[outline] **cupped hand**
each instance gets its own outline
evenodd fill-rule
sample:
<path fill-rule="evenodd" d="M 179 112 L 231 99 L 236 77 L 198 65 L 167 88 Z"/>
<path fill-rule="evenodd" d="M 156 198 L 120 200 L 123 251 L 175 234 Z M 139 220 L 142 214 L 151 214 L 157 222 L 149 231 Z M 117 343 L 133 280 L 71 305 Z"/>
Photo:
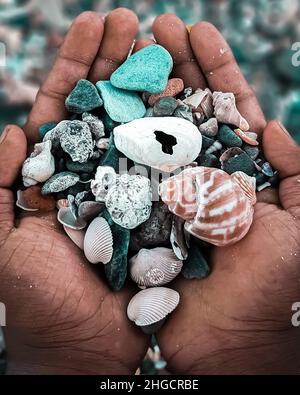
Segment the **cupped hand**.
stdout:
<path fill-rule="evenodd" d="M 0 301 L 6 305 L 7 325 L 5 332 L 8 360 L 8 373 L 95 374 L 113 373 L 117 374 L 134 373 L 146 352 L 148 339 L 127 320 L 126 307 L 132 294 L 131 290 L 113 293 L 85 260 L 81 251 L 71 242 L 58 225 L 54 214 L 14 218 L 14 197 L 11 189 L 26 156 L 27 145 L 26 136 L 30 144 L 37 141 L 38 127 L 45 122 L 54 121 L 58 122 L 67 117 L 63 101 L 79 79 L 87 78 L 94 82 L 101 79 L 108 79 L 110 75 L 126 58 L 138 29 L 138 19 L 130 10 L 118 9 L 110 13 L 104 21 L 100 15 L 90 12 L 83 13 L 76 19 L 66 37 L 52 71 L 40 90 L 24 131 L 15 126 L 8 126 L 2 134 L 0 151 Z"/>
<path fill-rule="evenodd" d="M 176 372 L 204 374 L 275 373 L 300 373 L 300 329 L 291 326 L 292 304 L 300 300 L 300 149 L 280 123 L 273 121 L 267 124 L 253 92 L 242 75 L 228 45 L 214 26 L 205 22 L 196 23 L 189 34 L 182 20 L 171 14 L 165 14 L 154 20 L 153 31 L 156 41 L 167 49 L 172 55 L 175 63 L 174 76 L 182 78 L 187 86 L 204 88 L 208 86 L 213 91 L 234 92 L 238 108 L 250 125 L 250 130 L 259 133 L 266 159 L 279 171 L 281 181 L 278 190 L 268 190 L 259 194 L 252 226 L 247 236 L 234 246 L 212 249 L 211 260 L 212 272 L 206 280 L 190 280 L 178 279 L 174 285 L 181 295 L 181 302 L 159 334 L 159 342 L 170 369 Z M 150 44 L 144 41 L 140 46 Z"/>

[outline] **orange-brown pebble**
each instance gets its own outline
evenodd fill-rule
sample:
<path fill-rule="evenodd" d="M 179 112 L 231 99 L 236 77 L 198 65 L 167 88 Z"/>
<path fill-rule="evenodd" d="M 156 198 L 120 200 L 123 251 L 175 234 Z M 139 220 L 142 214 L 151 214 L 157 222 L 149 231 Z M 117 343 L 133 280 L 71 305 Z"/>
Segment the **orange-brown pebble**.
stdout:
<path fill-rule="evenodd" d="M 255 146 L 259 145 L 259 142 L 255 140 L 242 131 L 242 130 L 238 128 L 234 130 L 234 131 L 238 137 L 240 137 L 245 143 L 250 145 Z"/>
<path fill-rule="evenodd" d="M 24 191 L 23 192 L 23 200 L 25 205 L 30 208 L 35 209 L 46 212 L 51 211 L 55 209 L 55 201 L 53 197 L 51 196 L 43 196 L 41 193 L 41 187 L 37 185 L 30 187 Z"/>
<path fill-rule="evenodd" d="M 148 102 L 150 106 L 153 106 L 157 100 L 163 97 L 174 97 L 181 92 L 184 88 L 184 84 L 182 79 L 178 78 L 173 78 L 168 81 L 168 83 L 166 88 L 162 93 L 154 94 L 153 94 L 149 97 Z"/>

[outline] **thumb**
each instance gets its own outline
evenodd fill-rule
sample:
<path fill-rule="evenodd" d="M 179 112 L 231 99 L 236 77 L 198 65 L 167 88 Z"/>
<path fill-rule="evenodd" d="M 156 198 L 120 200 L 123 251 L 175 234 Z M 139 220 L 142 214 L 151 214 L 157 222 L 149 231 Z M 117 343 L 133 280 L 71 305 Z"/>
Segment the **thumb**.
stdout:
<path fill-rule="evenodd" d="M 23 162 L 26 158 L 27 144 L 26 138 L 22 130 L 15 125 L 8 125 L 5 129 L 0 137 L 0 244 L 5 238 L 5 234 L 12 229 L 14 218 L 14 202 L 13 193 L 7 188 L 10 188 L 18 175 Z"/>
<path fill-rule="evenodd" d="M 273 167 L 278 170 L 281 180 L 279 191 L 280 200 L 283 207 L 299 216 L 300 214 L 300 146 L 295 142 L 281 123 L 277 121 L 270 121 L 267 125 L 263 133 L 263 146 L 266 159 L 270 162 Z"/>

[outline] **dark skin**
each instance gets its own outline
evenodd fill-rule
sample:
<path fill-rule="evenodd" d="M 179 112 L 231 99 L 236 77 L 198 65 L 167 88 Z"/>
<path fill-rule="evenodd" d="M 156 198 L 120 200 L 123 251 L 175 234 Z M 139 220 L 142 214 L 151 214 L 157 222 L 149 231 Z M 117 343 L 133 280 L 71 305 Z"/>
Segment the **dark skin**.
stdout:
<path fill-rule="evenodd" d="M 182 21 L 172 14 L 159 16 L 154 23 L 153 30 L 156 41 L 168 49 L 173 57 L 175 65 L 173 75 L 184 79 L 185 85 L 234 92 L 239 110 L 249 122 L 252 130 L 260 134 L 266 157 L 280 173 L 281 181 L 279 189 L 262 193 L 255 208 L 254 222 L 249 233 L 242 241 L 231 247 L 213 249 L 211 258 L 212 274 L 204 281 L 186 281 L 180 278 L 170 286 L 179 290 L 182 301 L 158 335 L 159 344 L 172 372 L 183 373 L 300 373 L 299 329 L 290 327 L 291 305 L 300 299 L 299 225 L 300 221 L 300 150 L 278 122 L 266 123 L 256 99 L 241 73 L 226 43 L 218 31 L 209 23 L 199 23 L 188 33 Z M 119 293 L 112 293 L 62 231 L 55 221 L 54 215 L 14 218 L 14 194 L 10 191 L 26 155 L 26 136 L 30 143 L 36 142 L 38 125 L 48 121 L 65 119 L 64 100 L 79 78 L 88 78 L 92 81 L 107 79 L 112 71 L 124 61 L 138 29 L 137 17 L 128 10 L 120 9 L 112 12 L 104 22 L 96 13 L 86 13 L 77 18 L 60 51 L 60 55 L 48 79 L 43 86 L 23 131 L 15 126 L 6 127 L 0 147 L 0 300 L 6 304 L 8 325 L 5 335 L 8 353 L 8 373 L 58 373 L 77 374 L 134 373 L 144 356 L 150 340 L 131 324 L 126 317 L 126 307 L 135 290 L 127 289 Z M 151 43 L 151 39 L 137 41 L 135 51 Z"/>

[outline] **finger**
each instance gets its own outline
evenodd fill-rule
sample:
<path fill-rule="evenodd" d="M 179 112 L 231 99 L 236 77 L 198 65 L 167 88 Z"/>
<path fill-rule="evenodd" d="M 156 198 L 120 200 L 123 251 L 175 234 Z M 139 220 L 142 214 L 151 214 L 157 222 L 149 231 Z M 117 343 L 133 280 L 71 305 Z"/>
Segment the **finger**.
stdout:
<path fill-rule="evenodd" d="M 277 121 L 271 121 L 268 124 L 263 133 L 263 146 L 266 159 L 270 162 L 273 167 L 279 171 L 280 178 L 282 179 L 279 189 L 279 194 L 282 206 L 288 210 L 297 211 L 300 215 L 300 148 L 288 133 L 284 127 Z"/>
<path fill-rule="evenodd" d="M 257 193 L 257 202 L 262 203 L 273 204 L 279 206 L 280 206 L 280 204 L 279 193 L 277 189 L 273 188 L 267 188 Z"/>
<path fill-rule="evenodd" d="M 159 44 L 169 51 L 174 61 L 174 66 L 172 75 L 177 78 L 181 78 L 184 82 L 185 87 L 192 87 L 194 90 L 198 88 L 205 88 L 207 84 L 203 75 L 196 61 L 191 47 L 189 41 L 189 33 L 183 21 L 174 14 L 163 14 L 155 19 L 152 28 L 154 36 L 158 44 Z"/>
<path fill-rule="evenodd" d="M 105 30 L 103 39 L 95 61 L 89 73 L 88 79 L 94 83 L 100 80 L 109 80 L 111 75 L 119 66 L 122 63 L 126 60 L 133 43 L 139 27 L 138 19 L 134 12 L 125 8 L 118 8 L 111 12 L 105 19 Z"/>
<path fill-rule="evenodd" d="M 156 42 L 152 39 L 146 38 L 142 38 L 144 39 L 138 39 L 135 44 L 133 49 L 133 53 L 135 53 L 144 48 L 150 45 L 156 44 L 154 43 Z"/>
<path fill-rule="evenodd" d="M 66 118 L 67 114 L 65 107 L 65 99 L 74 87 L 77 81 L 86 78 L 97 53 L 102 39 L 104 25 L 101 16 L 93 12 L 84 12 L 76 18 L 68 33 L 60 50 L 56 61 L 47 79 L 38 93 L 37 98 L 24 129 L 27 136 L 30 142 L 36 142 L 38 137 L 38 129 L 40 125 L 47 122 L 54 121 L 58 122 Z"/>
<path fill-rule="evenodd" d="M 13 228 L 14 220 L 14 200 L 13 193 L 7 188 L 11 187 L 18 175 L 21 167 L 26 157 L 27 143 L 26 138 L 22 130 L 18 127 L 14 125 L 9 125 L 2 133 L 0 141 L 0 246 L 5 238 L 5 235 Z"/>
<path fill-rule="evenodd" d="M 235 95 L 238 109 L 242 115 L 248 122 L 252 131 L 261 133 L 266 124 L 264 116 L 253 91 L 243 76 L 239 67 L 229 46 L 219 31 L 211 24 L 207 22 L 200 22 L 192 27 L 190 35 L 190 42 L 196 58 L 205 76 L 212 91 L 232 92 Z"/>

